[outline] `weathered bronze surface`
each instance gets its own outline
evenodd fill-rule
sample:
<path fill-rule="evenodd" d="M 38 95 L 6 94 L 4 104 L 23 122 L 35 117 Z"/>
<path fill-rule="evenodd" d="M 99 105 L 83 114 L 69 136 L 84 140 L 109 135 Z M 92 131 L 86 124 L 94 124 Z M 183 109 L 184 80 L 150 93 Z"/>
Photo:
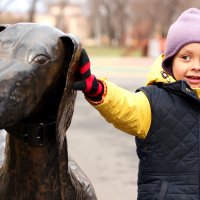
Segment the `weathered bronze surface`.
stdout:
<path fill-rule="evenodd" d="M 76 94 L 71 88 L 75 72 L 81 49 L 81 45 L 77 38 L 70 34 L 66 34 L 56 28 L 38 24 L 30 23 L 21 23 L 12 25 L 0 25 L 0 129 L 6 129 L 8 133 L 6 140 L 5 157 L 4 162 L 0 170 L 0 200 L 95 200 L 96 196 L 93 188 L 90 182 L 85 175 L 74 161 L 68 158 L 66 132 L 70 124 L 72 118 Z"/>

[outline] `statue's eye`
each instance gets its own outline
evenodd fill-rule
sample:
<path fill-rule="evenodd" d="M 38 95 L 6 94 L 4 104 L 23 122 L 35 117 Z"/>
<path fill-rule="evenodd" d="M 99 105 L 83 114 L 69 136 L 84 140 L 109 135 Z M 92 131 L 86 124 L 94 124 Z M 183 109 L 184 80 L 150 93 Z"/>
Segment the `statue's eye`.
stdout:
<path fill-rule="evenodd" d="M 31 65 L 33 63 L 37 63 L 41 65 L 43 65 L 48 64 L 46 63 L 50 60 L 49 59 L 47 56 L 43 55 L 39 55 L 35 57 L 34 57 L 31 62 Z"/>

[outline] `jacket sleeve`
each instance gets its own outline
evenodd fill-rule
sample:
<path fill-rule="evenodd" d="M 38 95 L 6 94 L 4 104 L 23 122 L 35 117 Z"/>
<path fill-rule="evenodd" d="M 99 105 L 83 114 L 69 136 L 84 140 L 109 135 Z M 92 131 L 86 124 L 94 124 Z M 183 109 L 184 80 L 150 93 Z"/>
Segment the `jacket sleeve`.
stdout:
<path fill-rule="evenodd" d="M 104 79 L 99 80 L 103 82 L 105 90 L 103 100 L 97 104 L 92 102 L 87 99 L 100 113 L 106 120 L 108 122 L 113 124 L 117 128 L 127 133 L 138 137 L 143 139 L 146 137 L 150 127 L 151 121 L 151 110 L 150 105 L 148 99 L 144 93 L 142 92 L 133 93 L 118 86 Z"/>

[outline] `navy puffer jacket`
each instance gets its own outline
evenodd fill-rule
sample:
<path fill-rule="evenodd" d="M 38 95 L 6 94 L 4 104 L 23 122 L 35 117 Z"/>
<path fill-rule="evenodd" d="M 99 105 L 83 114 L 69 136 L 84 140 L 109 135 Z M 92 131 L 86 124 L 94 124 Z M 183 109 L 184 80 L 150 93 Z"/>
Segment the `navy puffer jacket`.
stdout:
<path fill-rule="evenodd" d="M 177 82 L 144 87 L 139 89 L 147 95 L 151 106 L 152 114 L 152 123 L 148 134 L 145 139 L 140 139 L 136 138 L 137 152 L 140 161 L 139 165 L 138 188 L 138 200 L 200 200 L 200 101 L 193 91 L 189 87 L 185 81 L 177 81 Z"/>

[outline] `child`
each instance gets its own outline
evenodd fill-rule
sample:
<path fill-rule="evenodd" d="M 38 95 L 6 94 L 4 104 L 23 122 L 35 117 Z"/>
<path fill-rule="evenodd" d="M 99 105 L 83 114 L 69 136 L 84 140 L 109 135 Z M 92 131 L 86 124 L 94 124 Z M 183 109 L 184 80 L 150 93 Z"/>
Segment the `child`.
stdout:
<path fill-rule="evenodd" d="M 80 70 L 81 80 L 74 83 L 74 89 L 83 91 L 87 99 L 101 114 L 107 121 L 111 123 L 117 128 L 136 137 L 137 153 L 140 160 L 139 164 L 138 183 L 138 200 L 200 200 L 200 98 L 200 10 L 192 8 L 182 13 L 175 23 L 171 25 L 167 37 L 167 44 L 165 54 L 160 57 L 154 64 L 146 87 L 139 88 L 135 94 L 119 87 L 105 79 L 97 79 L 90 72 L 90 61 L 84 49 L 82 53 L 80 61 Z"/>

